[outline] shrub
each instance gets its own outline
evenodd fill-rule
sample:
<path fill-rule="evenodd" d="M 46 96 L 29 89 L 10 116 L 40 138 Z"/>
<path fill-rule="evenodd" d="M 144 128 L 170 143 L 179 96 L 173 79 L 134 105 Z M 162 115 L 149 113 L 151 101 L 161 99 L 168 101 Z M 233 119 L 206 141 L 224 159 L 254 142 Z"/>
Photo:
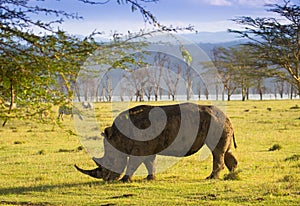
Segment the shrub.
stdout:
<path fill-rule="evenodd" d="M 75 149 L 59 149 L 58 153 L 59 152 L 67 152 L 65 153 L 70 152 L 68 153 L 74 152 L 78 152 L 84 149 L 84 147 L 83 146 L 79 146 Z"/>
<path fill-rule="evenodd" d="M 283 182 L 288 182 L 293 183 L 298 181 L 297 177 L 293 175 L 286 175 L 281 179 L 278 181 Z"/>
<path fill-rule="evenodd" d="M 224 176 L 224 180 L 240 180 L 239 174 L 241 171 L 242 170 L 238 170 L 236 171 L 228 173 L 230 174 L 225 174 Z"/>
<path fill-rule="evenodd" d="M 41 150 L 37 153 L 40 155 L 45 155 L 46 153 L 46 151 L 45 150 Z"/>
<path fill-rule="evenodd" d="M 269 151 L 274 151 L 283 149 L 282 148 L 282 146 L 278 144 L 274 144 L 270 149 L 269 147 Z"/>
<path fill-rule="evenodd" d="M 300 159 L 300 155 L 296 154 L 295 154 L 290 157 L 285 158 L 285 161 L 298 161 Z"/>
<path fill-rule="evenodd" d="M 297 105 L 294 106 L 289 108 L 292 109 L 300 109 L 300 107 Z"/>
<path fill-rule="evenodd" d="M 14 144 L 17 144 L 15 145 L 20 144 L 24 144 L 26 142 L 22 141 L 14 141 Z"/>

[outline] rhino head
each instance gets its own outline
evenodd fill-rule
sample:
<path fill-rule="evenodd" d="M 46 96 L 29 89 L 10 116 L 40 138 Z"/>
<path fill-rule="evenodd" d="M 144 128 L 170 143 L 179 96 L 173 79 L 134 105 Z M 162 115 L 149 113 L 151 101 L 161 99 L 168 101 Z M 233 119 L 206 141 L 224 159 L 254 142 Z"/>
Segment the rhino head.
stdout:
<path fill-rule="evenodd" d="M 105 152 L 103 157 L 101 158 L 96 158 L 94 157 L 92 158 L 98 167 L 94 169 L 90 170 L 85 170 L 80 168 L 76 165 L 74 165 L 77 170 L 82 173 L 90 176 L 95 178 L 102 179 L 105 181 L 118 180 L 123 172 L 127 164 L 127 157 L 128 155 L 121 152 L 112 146 L 112 145 L 106 140 L 112 138 L 112 134 L 113 132 L 111 127 L 107 127 L 101 135 L 104 137 L 104 148 Z"/>

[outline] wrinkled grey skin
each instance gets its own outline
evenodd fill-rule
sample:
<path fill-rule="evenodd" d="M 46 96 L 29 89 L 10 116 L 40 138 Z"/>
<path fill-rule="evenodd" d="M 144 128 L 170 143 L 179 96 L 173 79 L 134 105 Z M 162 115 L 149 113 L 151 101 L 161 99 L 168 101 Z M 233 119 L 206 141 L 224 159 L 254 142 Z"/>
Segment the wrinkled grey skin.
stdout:
<path fill-rule="evenodd" d="M 164 106 L 148 106 L 144 105 L 135 107 L 123 112 L 116 117 L 112 126 L 105 129 L 103 134 L 104 138 L 104 156 L 101 158 L 93 158 L 98 167 L 92 170 L 84 170 L 76 166 L 77 170 L 83 173 L 96 178 L 101 178 L 106 181 L 119 179 L 121 174 L 126 170 L 125 175 L 120 179 L 124 182 L 130 181 L 134 173 L 142 163 L 146 166 L 148 173 L 147 179 L 151 180 L 155 179 L 155 161 L 156 155 L 161 155 L 182 157 L 191 155 L 196 153 L 205 143 L 211 151 L 213 156 L 213 168 L 211 173 L 206 179 L 212 179 L 219 178 L 220 171 L 227 167 L 231 173 L 237 168 L 237 161 L 231 152 L 232 142 L 236 148 L 232 124 L 227 116 L 219 109 L 214 106 L 206 106 L 189 103 Z M 151 118 L 149 114 L 152 109 L 158 107 L 163 110 L 166 116 L 166 122 L 163 130 L 154 138 L 150 139 L 143 139 L 144 133 L 148 128 L 153 127 L 155 132 L 164 124 L 162 116 L 157 115 Z M 132 139 L 125 135 L 123 130 L 127 128 L 127 133 L 134 130 L 130 126 L 131 123 L 142 132 L 131 135 L 140 137 L 138 139 Z M 121 124 L 123 128 L 117 127 Z"/>

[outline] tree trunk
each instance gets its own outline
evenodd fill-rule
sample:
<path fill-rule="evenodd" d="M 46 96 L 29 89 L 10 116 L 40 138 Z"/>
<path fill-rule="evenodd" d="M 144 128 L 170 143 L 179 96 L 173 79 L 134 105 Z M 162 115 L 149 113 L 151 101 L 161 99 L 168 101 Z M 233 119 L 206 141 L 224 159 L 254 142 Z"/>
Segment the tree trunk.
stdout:
<path fill-rule="evenodd" d="M 297 81 L 297 87 L 298 91 L 297 92 L 300 99 L 300 81 Z"/>
<path fill-rule="evenodd" d="M 11 93 L 10 98 L 10 102 L 8 114 L 10 114 L 13 108 L 13 107 L 15 100 L 15 93 L 13 83 L 11 79 L 10 84 L 11 84 L 10 87 L 10 91 Z M 6 117 L 6 118 L 2 125 L 4 127 L 6 124 L 8 120 L 8 117 Z"/>
<path fill-rule="evenodd" d="M 228 91 L 227 94 L 227 101 L 230 101 L 231 99 L 231 94 L 230 90 L 226 90 Z"/>
<path fill-rule="evenodd" d="M 244 87 L 242 87 L 242 101 L 245 101 L 246 99 L 246 91 Z"/>
<path fill-rule="evenodd" d="M 263 94 L 261 90 L 260 91 L 259 93 L 260 97 L 261 102 L 263 99 Z"/>
<path fill-rule="evenodd" d="M 242 101 L 245 101 L 246 99 L 246 89 L 244 85 L 242 85 Z"/>
<path fill-rule="evenodd" d="M 231 92 L 230 89 L 227 89 L 227 101 L 230 101 L 231 96 Z"/>
<path fill-rule="evenodd" d="M 283 99 L 284 93 L 284 83 L 282 80 L 279 91 L 281 99 Z"/>
<path fill-rule="evenodd" d="M 246 90 L 246 96 L 247 100 L 251 99 L 249 97 L 250 89 L 248 87 Z"/>
<path fill-rule="evenodd" d="M 76 95 L 79 102 L 81 102 L 80 91 L 76 83 L 75 84 L 74 88 L 75 86 L 75 95 Z"/>
<path fill-rule="evenodd" d="M 205 92 L 206 100 L 210 99 L 209 98 L 209 92 L 207 88 L 206 88 Z"/>
<path fill-rule="evenodd" d="M 87 85 L 85 85 L 84 94 L 84 101 L 88 101 L 88 89 Z"/>
<path fill-rule="evenodd" d="M 218 94 L 219 92 L 218 85 L 216 85 L 216 101 L 218 101 Z"/>
<path fill-rule="evenodd" d="M 291 101 L 293 98 L 293 85 L 291 83 L 290 96 Z"/>
<path fill-rule="evenodd" d="M 223 88 L 222 93 L 222 101 L 225 101 L 225 92 Z"/>
<path fill-rule="evenodd" d="M 227 101 L 231 101 L 231 95 L 229 94 L 227 98 Z"/>

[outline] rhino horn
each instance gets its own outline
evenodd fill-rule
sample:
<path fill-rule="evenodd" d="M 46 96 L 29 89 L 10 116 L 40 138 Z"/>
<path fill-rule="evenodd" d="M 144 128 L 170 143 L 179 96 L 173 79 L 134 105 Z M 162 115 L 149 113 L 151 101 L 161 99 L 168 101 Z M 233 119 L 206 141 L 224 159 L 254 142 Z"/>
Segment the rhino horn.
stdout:
<path fill-rule="evenodd" d="M 90 176 L 96 178 L 103 178 L 102 176 L 101 167 L 98 167 L 92 170 L 85 170 L 80 168 L 76 165 L 74 165 L 76 169 L 82 173 Z"/>

